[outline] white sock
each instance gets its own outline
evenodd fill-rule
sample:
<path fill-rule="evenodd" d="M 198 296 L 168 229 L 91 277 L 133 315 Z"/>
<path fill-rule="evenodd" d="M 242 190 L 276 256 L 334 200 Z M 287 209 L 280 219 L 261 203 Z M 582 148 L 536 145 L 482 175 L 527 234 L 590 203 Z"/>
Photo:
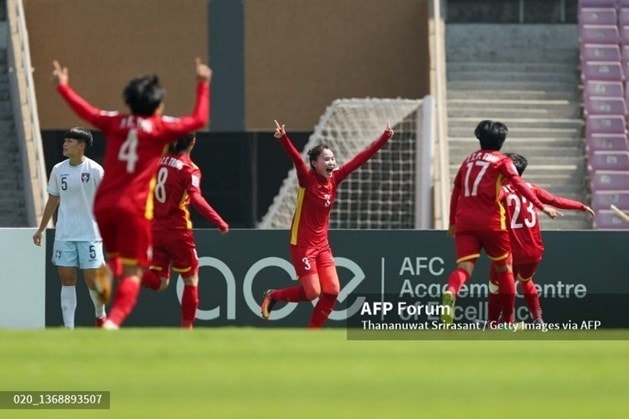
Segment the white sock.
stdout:
<path fill-rule="evenodd" d="M 74 328 L 75 312 L 77 304 L 76 291 L 76 286 L 63 286 L 62 284 L 60 296 L 62 315 L 65 328 Z"/>
<path fill-rule="evenodd" d="M 95 317 L 99 319 L 104 317 L 106 313 L 105 312 L 105 305 L 102 304 L 99 300 L 97 292 L 95 290 L 89 289 L 89 293 L 94 305 L 95 311 Z"/>

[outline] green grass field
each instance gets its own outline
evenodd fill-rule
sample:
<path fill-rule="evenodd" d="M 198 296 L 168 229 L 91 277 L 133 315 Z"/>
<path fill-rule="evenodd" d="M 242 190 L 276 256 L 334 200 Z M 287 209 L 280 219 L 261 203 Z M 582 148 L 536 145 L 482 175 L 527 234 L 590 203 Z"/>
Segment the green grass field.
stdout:
<path fill-rule="evenodd" d="M 111 405 L 109 410 L 0 410 L 0 418 L 311 418 L 523 417 L 626 418 L 629 407 L 629 340 L 529 340 L 507 341 L 479 340 L 420 340 L 348 341 L 345 330 L 329 329 L 314 332 L 300 329 L 206 328 L 187 331 L 176 329 L 128 329 L 111 332 L 95 329 L 24 331 L 0 331 L 0 391 L 65 391 L 77 390 L 110 391 Z"/>

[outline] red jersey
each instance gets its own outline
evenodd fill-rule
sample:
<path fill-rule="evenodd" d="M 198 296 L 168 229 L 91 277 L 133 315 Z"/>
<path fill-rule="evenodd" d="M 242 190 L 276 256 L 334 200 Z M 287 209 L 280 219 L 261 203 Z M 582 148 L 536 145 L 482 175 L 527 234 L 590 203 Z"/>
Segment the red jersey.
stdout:
<path fill-rule="evenodd" d="M 58 85 L 57 90 L 78 116 L 103 132 L 107 140 L 103 165 L 106 173 L 96 195 L 94 207 L 102 209 L 120 207 L 128 208 L 149 220 L 152 219 L 152 181 L 158 166 L 160 156 L 164 154 L 167 144 L 190 132 L 197 130 L 207 124 L 209 117 L 209 82 L 199 83 L 197 90 L 197 99 L 193 113 L 185 117 L 177 118 L 162 116 L 143 117 L 115 112 L 107 112 L 94 107 L 82 98 L 68 85 Z"/>
<path fill-rule="evenodd" d="M 322 177 L 308 166 L 287 135 L 282 137 L 278 140 L 292 160 L 296 170 L 299 184 L 299 188 L 296 207 L 291 226 L 290 244 L 301 247 L 328 247 L 329 215 L 337 195 L 337 187 L 346 177 L 362 165 L 390 139 L 390 135 L 384 133 L 381 137 L 359 153 L 346 163 L 334 171 L 329 179 Z"/>
<path fill-rule="evenodd" d="M 153 224 L 153 230 L 190 230 L 192 226 L 188 205 L 192 204 L 204 217 L 218 226 L 221 231 L 227 230 L 227 224 L 206 201 L 202 196 L 200 188 L 201 182 L 201 170 L 193 163 L 188 154 L 170 154 L 161 158 L 156 177 L 156 182 L 154 190 L 154 208 L 155 218 Z"/>
<path fill-rule="evenodd" d="M 498 231 L 507 229 L 505 214 L 505 210 L 500 201 L 500 192 L 502 184 L 505 180 L 510 180 L 515 189 L 519 191 L 538 208 L 542 209 L 543 205 L 520 178 L 511 159 L 498 151 L 486 150 L 480 150 L 473 153 L 464 160 L 459 169 L 455 178 L 451 197 L 450 210 L 450 225 L 456 225 L 456 232 L 484 230 Z"/>
<path fill-rule="evenodd" d="M 510 182 L 506 182 L 502 188 L 502 201 L 505 205 L 510 223 L 510 238 L 514 265 L 534 263 L 541 261 L 544 249 L 541 234 L 538 213 L 532 204 L 514 188 Z M 542 203 L 563 209 L 584 211 L 588 208 L 580 202 L 556 196 L 534 184 L 526 183 L 528 187 Z"/>

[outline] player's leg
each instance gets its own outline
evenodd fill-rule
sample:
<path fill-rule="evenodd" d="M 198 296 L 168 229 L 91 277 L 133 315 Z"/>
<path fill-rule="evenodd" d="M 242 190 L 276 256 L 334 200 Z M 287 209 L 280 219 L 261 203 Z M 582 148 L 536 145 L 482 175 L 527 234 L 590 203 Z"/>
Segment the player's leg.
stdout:
<path fill-rule="evenodd" d="M 72 242 L 60 241 L 55 240 L 53 248 L 53 254 L 52 261 L 57 267 L 61 285 L 60 296 L 60 303 L 64 327 L 73 329 L 75 325 L 75 314 L 77 303 L 76 290 L 78 259 L 75 247 Z"/>
<path fill-rule="evenodd" d="M 488 307 L 487 320 L 490 324 L 498 322 L 501 312 L 501 305 L 499 293 L 499 284 L 498 275 L 495 264 L 491 263 L 490 266 L 490 276 L 488 290 Z"/>
<path fill-rule="evenodd" d="M 150 289 L 154 291 L 163 291 L 169 286 L 171 257 L 169 253 L 168 241 L 172 239 L 172 232 L 169 233 L 156 230 L 153 230 L 153 255 L 149 269 L 145 270 L 142 275 L 141 282 L 142 287 Z M 184 264 L 189 263 L 185 260 Z"/>
<path fill-rule="evenodd" d="M 124 208 L 110 209 L 110 218 L 115 221 L 108 226 L 116 230 L 116 245 L 122 266 L 122 275 L 116 290 L 108 319 L 102 327 L 109 330 L 119 328 L 135 306 L 139 294 L 141 278 L 145 267 L 149 264 L 148 257 L 152 243 L 151 224 L 144 216 Z M 107 241 L 103 244 L 108 247 Z"/>
<path fill-rule="evenodd" d="M 317 303 L 314 308 L 308 327 L 313 328 L 319 328 L 323 326 L 327 320 L 336 302 L 340 289 L 340 285 L 336 268 L 332 254 L 329 248 L 318 255 L 317 262 L 321 292 Z"/>
<path fill-rule="evenodd" d="M 515 303 L 515 282 L 512 269 L 511 250 L 510 240 L 508 231 L 488 231 L 481 233 L 483 245 L 490 260 L 495 267 L 499 289 L 499 293 L 502 316 L 502 320 L 507 323 L 513 323 L 514 319 Z"/>
<path fill-rule="evenodd" d="M 192 231 L 190 229 L 184 233 L 164 244 L 164 248 L 171 257 L 173 266 L 173 270 L 180 273 L 183 279 L 184 287 L 181 304 L 181 327 L 189 329 L 193 327 L 197 309 L 199 304 L 198 289 L 199 276 L 198 278 L 199 263 Z"/>
<path fill-rule="evenodd" d="M 470 278 L 474 270 L 476 261 L 480 255 L 480 243 L 472 233 L 460 232 L 455 236 L 455 244 L 457 259 L 457 268 L 449 274 L 446 290 L 443 294 L 442 299 L 442 304 L 443 310 L 441 316 L 442 322 L 449 324 L 454 321 L 455 301 L 458 293 L 463 284 Z"/>
<path fill-rule="evenodd" d="M 98 269 L 104 264 L 104 259 L 102 245 L 102 241 L 96 241 L 86 242 L 76 242 L 79 260 L 79 265 L 82 270 L 83 276 L 87 286 L 89 294 L 94 306 L 95 314 L 95 323 L 97 327 L 101 327 L 104 323 L 106 319 L 105 305 L 102 301 L 99 294 L 96 290 L 96 278 L 98 273 Z"/>
<path fill-rule="evenodd" d="M 268 320 L 271 312 L 277 301 L 288 302 L 295 302 L 310 301 L 318 297 L 320 292 L 319 280 L 314 257 L 312 256 L 313 252 L 306 249 L 297 248 L 296 246 L 290 246 L 291 259 L 300 283 L 300 285 L 273 290 L 271 289 L 265 291 L 261 305 L 261 315 L 263 319 Z"/>
<path fill-rule="evenodd" d="M 533 277 L 537 269 L 538 263 L 531 264 L 514 265 L 514 273 L 517 280 L 520 285 L 522 292 L 524 298 L 530 311 L 533 322 L 538 323 L 543 322 L 541 305 L 537 288 L 533 280 Z"/>

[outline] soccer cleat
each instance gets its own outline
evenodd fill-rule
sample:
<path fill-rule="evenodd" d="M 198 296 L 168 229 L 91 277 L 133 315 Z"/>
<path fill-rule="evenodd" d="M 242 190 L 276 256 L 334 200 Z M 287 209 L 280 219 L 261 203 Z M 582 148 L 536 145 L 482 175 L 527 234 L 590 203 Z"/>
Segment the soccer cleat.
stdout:
<path fill-rule="evenodd" d="M 118 330 L 119 328 L 119 326 L 111 321 L 112 320 L 106 320 L 103 325 L 102 328 L 102 329 L 109 330 Z"/>
<path fill-rule="evenodd" d="M 97 292 L 99 301 L 103 304 L 108 304 L 110 300 L 111 296 L 112 284 L 113 276 L 111 270 L 107 264 L 102 264 L 97 270 L 96 274 L 95 283 L 95 291 Z"/>
<path fill-rule="evenodd" d="M 273 301 L 271 297 L 271 293 L 274 291 L 270 289 L 264 292 L 263 299 L 261 306 L 261 314 L 263 319 L 268 320 L 269 318 L 274 305 L 275 305 L 275 301 Z"/>
<path fill-rule="evenodd" d="M 107 319 L 107 317 L 106 315 L 100 318 L 96 318 L 96 322 L 95 323 L 97 328 L 102 328 Z"/>
<path fill-rule="evenodd" d="M 454 317 L 454 310 L 455 300 L 453 295 L 451 291 L 447 291 L 443 293 L 442 302 L 442 306 L 441 321 L 446 324 L 452 324 Z"/>

